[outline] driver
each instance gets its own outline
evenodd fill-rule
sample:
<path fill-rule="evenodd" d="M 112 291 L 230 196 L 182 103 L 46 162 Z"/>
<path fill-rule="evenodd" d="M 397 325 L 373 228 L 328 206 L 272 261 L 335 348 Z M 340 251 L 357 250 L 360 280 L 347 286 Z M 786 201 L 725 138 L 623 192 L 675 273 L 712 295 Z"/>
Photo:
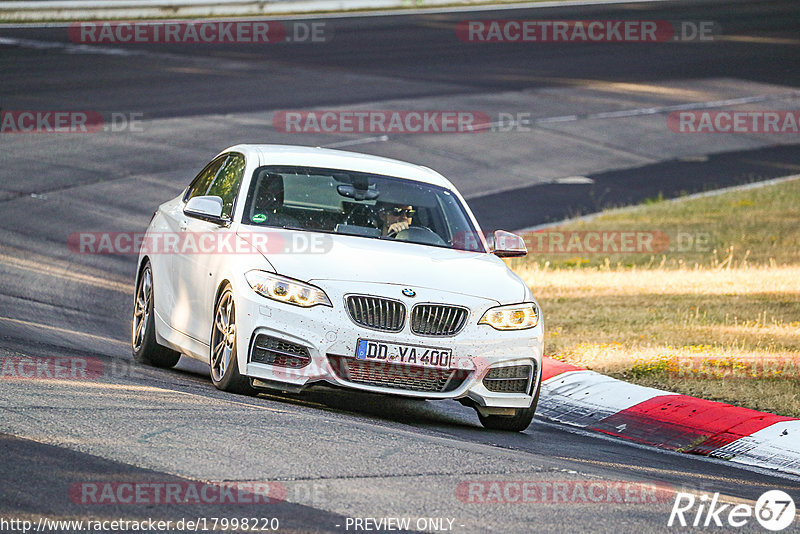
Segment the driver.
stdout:
<path fill-rule="evenodd" d="M 381 232 L 383 236 L 395 234 L 403 230 L 408 229 L 412 222 L 415 211 L 411 205 L 382 203 L 377 203 L 378 211 L 378 216 L 382 225 Z"/>

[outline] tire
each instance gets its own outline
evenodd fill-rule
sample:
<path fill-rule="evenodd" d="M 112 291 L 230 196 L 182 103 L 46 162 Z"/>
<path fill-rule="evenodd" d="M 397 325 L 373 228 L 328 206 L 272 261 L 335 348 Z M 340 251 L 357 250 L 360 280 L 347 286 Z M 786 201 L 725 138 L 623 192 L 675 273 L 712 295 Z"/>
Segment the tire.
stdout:
<path fill-rule="evenodd" d="M 537 392 L 529 408 L 521 409 L 517 409 L 515 415 L 511 416 L 506 416 L 494 415 L 482 416 L 478 411 L 478 416 L 483 427 L 490 430 L 495 430 L 521 432 L 528 428 L 534 416 L 538 403 L 541 386 L 541 382 L 537 388 Z"/>
<path fill-rule="evenodd" d="M 223 391 L 247 395 L 254 395 L 258 392 L 251 386 L 248 378 L 241 375 L 238 368 L 236 334 L 236 324 L 235 305 L 231 286 L 227 283 L 220 294 L 214 307 L 214 311 L 209 360 L 211 368 L 211 380 L 215 387 Z"/>
<path fill-rule="evenodd" d="M 161 368 L 170 368 L 176 365 L 180 358 L 180 353 L 158 344 L 156 340 L 153 308 L 154 304 L 153 293 L 153 280 L 152 269 L 148 261 L 146 262 L 139 277 L 136 289 L 131 331 L 132 352 L 134 360 L 139 363 Z"/>

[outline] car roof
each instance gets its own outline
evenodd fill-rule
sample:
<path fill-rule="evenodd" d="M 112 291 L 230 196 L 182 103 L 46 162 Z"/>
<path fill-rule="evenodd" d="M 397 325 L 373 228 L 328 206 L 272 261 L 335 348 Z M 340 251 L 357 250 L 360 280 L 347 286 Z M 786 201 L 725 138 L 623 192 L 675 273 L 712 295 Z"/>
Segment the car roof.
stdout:
<path fill-rule="evenodd" d="M 453 184 L 443 176 L 430 168 L 398 160 L 365 154 L 317 147 L 269 144 L 240 144 L 226 149 L 222 153 L 234 151 L 242 153 L 247 157 L 257 157 L 260 165 L 296 165 L 347 170 L 386 175 L 418 181 L 454 190 Z"/>

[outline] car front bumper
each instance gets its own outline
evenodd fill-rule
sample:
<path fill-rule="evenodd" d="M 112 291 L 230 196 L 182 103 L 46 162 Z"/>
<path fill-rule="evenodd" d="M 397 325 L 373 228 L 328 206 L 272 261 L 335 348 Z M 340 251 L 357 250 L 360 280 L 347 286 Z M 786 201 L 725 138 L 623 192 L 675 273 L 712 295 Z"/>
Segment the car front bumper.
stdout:
<path fill-rule="evenodd" d="M 486 310 L 498 305 L 497 301 L 423 288 L 414 288 L 417 294 L 414 298 L 403 296 L 399 285 L 324 281 L 312 282 L 326 291 L 334 307 L 303 308 L 270 300 L 255 293 L 242 277 L 234 282 L 237 314 L 237 348 L 240 373 L 254 379 L 254 385 L 297 390 L 322 382 L 369 392 L 430 399 L 457 399 L 488 408 L 526 408 L 530 406 L 540 384 L 543 330 L 541 318 L 537 327 L 518 331 L 499 331 L 487 325 L 478 325 L 478 321 Z M 378 331 L 355 324 L 346 311 L 345 298 L 348 294 L 371 295 L 402 301 L 409 311 L 414 304 L 425 302 L 463 306 L 470 310 L 466 325 L 457 335 L 450 337 L 431 337 L 411 333 L 407 322 L 400 332 Z M 342 370 L 346 366 L 365 366 L 364 360 L 355 360 L 358 339 L 448 349 L 452 352 L 451 378 L 441 390 L 416 390 L 403 387 L 416 387 L 436 371 L 392 363 L 377 363 L 370 365 L 367 374 L 376 380 L 365 379 L 362 373 L 357 380 Z M 306 348 L 308 362 L 299 368 L 272 365 L 251 361 L 255 343 L 260 334 Z M 524 392 L 507 393 L 489 390 L 484 379 L 491 368 L 530 365 L 531 372 Z"/>

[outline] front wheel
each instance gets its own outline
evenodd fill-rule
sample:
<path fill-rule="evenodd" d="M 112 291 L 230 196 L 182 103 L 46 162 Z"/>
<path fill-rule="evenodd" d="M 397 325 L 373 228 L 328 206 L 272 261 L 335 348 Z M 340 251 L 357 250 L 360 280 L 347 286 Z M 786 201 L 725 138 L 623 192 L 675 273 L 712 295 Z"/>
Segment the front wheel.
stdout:
<path fill-rule="evenodd" d="M 143 268 L 136 288 L 132 326 L 132 352 L 134 360 L 140 363 L 161 368 L 170 368 L 177 364 L 180 358 L 180 353 L 158 344 L 155 335 L 155 329 L 153 295 L 153 277 L 151 265 L 147 262 Z"/>
<path fill-rule="evenodd" d="M 211 379 L 214 386 L 221 390 L 229 392 L 250 395 L 258 392 L 250 386 L 248 378 L 241 375 L 238 368 L 236 334 L 236 324 L 235 305 L 232 291 L 230 285 L 226 285 L 219 297 L 215 306 L 213 327 L 212 328 L 210 354 Z"/>
<path fill-rule="evenodd" d="M 521 432 L 528 428 L 534 416 L 538 403 L 541 384 L 539 384 L 536 394 L 529 408 L 519 409 L 515 409 L 515 415 L 511 416 L 491 415 L 483 416 L 478 412 L 479 419 L 483 427 L 487 429 L 494 430 Z"/>

